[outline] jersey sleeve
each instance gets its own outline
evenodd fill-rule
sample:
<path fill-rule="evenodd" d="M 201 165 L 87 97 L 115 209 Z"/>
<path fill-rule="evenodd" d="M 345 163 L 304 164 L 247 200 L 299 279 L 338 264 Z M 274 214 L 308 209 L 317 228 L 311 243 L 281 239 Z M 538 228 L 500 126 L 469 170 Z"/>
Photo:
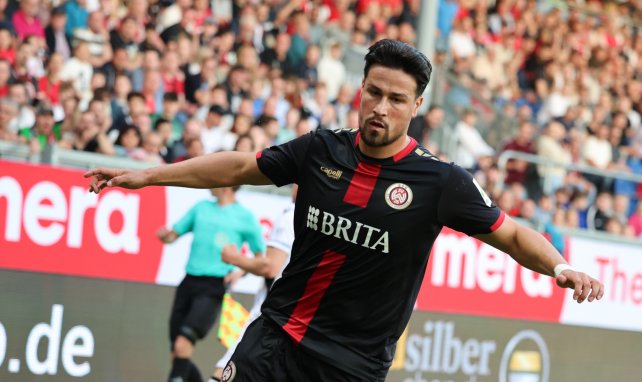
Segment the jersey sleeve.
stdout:
<path fill-rule="evenodd" d="M 286 212 L 278 219 L 271 232 L 267 242 L 267 246 L 275 248 L 287 253 L 291 253 L 292 247 L 294 240 L 294 226 L 293 222 L 294 218 L 294 210 L 293 206 L 286 210 Z"/>
<path fill-rule="evenodd" d="M 441 194 L 438 207 L 438 221 L 443 225 L 471 236 L 477 234 L 490 233 L 499 227 L 503 221 L 505 214 L 493 204 L 491 200 L 475 180 L 470 173 L 454 164 Z"/>
<path fill-rule="evenodd" d="M 201 202 L 200 202 L 195 205 L 182 217 L 172 227 L 175 232 L 180 236 L 188 232 L 192 231 L 196 213 L 198 207 Z"/>
<path fill-rule="evenodd" d="M 257 154 L 257 164 L 262 173 L 268 177 L 275 185 L 280 186 L 298 182 L 300 172 L 303 167 L 308 150 L 314 137 L 315 133 L 310 133 L 280 145 L 265 149 Z"/>

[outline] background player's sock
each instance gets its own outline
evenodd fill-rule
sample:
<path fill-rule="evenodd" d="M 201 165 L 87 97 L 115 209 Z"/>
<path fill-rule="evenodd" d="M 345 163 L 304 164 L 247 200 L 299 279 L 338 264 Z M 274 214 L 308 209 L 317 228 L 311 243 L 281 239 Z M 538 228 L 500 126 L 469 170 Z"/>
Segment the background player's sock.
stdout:
<path fill-rule="evenodd" d="M 170 373 L 169 382 L 180 382 L 187 381 L 190 373 L 191 367 L 190 368 L 191 363 L 188 358 L 183 358 L 175 357 L 173 361 L 172 368 Z"/>
<path fill-rule="evenodd" d="M 203 382 L 201 375 L 199 370 L 194 363 L 190 361 L 190 364 L 189 375 L 187 379 L 188 382 Z"/>

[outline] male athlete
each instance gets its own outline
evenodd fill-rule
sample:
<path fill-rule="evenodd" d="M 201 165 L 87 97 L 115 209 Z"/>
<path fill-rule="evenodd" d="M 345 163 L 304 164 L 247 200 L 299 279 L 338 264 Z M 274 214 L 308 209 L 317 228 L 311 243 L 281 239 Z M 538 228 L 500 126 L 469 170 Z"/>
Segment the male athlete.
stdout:
<path fill-rule="evenodd" d="M 295 238 L 290 261 L 281 278 L 272 287 L 262 308 L 262 316 L 250 325 L 223 373 L 223 381 L 247 382 L 270 381 L 384 381 L 393 358 L 396 343 L 410 317 L 434 240 L 444 225 L 475 237 L 507 253 L 523 266 L 543 274 L 556 277 L 557 285 L 574 289 L 573 297 L 579 302 L 602 298 L 603 286 L 599 281 L 571 268 L 549 242 L 538 233 L 513 221 L 495 206 L 467 172 L 456 165 L 441 162 L 407 135 L 408 126 L 423 101 L 422 94 L 430 79 L 431 65 L 425 56 L 415 48 L 398 41 L 382 40 L 370 47 L 365 59 L 358 131 L 317 131 L 253 155 L 235 152 L 222 152 L 166 166 L 138 171 L 100 168 L 86 173 L 91 178 L 91 191 L 99 192 L 106 187 L 138 188 L 153 185 L 207 188 L 242 184 L 297 183 L 299 187 L 294 218 Z"/>

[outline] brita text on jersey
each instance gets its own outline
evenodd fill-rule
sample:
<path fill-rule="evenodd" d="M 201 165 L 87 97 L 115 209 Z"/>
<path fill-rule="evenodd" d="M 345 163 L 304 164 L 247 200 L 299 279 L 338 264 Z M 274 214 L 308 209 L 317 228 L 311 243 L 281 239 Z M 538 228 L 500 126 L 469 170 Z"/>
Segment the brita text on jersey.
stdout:
<path fill-rule="evenodd" d="M 385 254 L 389 254 L 389 233 L 378 228 L 359 222 L 354 222 L 342 216 L 336 216 L 330 213 L 311 206 L 308 207 L 307 227 L 328 236 L 333 236 L 336 238 L 373 250 L 379 251 Z"/>

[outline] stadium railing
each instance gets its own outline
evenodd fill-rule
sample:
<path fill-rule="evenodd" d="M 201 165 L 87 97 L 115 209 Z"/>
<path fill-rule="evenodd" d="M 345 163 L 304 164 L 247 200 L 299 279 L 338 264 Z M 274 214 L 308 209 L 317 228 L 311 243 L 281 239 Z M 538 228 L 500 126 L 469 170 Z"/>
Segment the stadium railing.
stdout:
<path fill-rule="evenodd" d="M 638 184 L 642 184 L 642 175 L 620 171 L 606 170 L 602 170 L 583 164 L 566 164 L 559 162 L 540 156 L 512 150 L 508 150 L 501 153 L 497 160 L 497 165 L 502 175 L 500 178 L 500 189 L 503 184 L 507 168 L 507 162 L 512 159 L 522 160 L 535 165 L 546 166 L 553 168 L 563 168 L 567 171 L 576 171 L 585 174 L 595 175 L 608 178 L 634 182 Z M 579 236 L 594 239 L 605 240 L 640 245 L 640 238 L 634 239 L 618 235 L 598 231 L 579 229 L 574 229 L 562 227 L 557 227 L 560 232 L 566 235 Z M 544 176 L 543 183 L 548 180 Z M 541 227 L 533 227 L 537 229 L 541 229 Z"/>

